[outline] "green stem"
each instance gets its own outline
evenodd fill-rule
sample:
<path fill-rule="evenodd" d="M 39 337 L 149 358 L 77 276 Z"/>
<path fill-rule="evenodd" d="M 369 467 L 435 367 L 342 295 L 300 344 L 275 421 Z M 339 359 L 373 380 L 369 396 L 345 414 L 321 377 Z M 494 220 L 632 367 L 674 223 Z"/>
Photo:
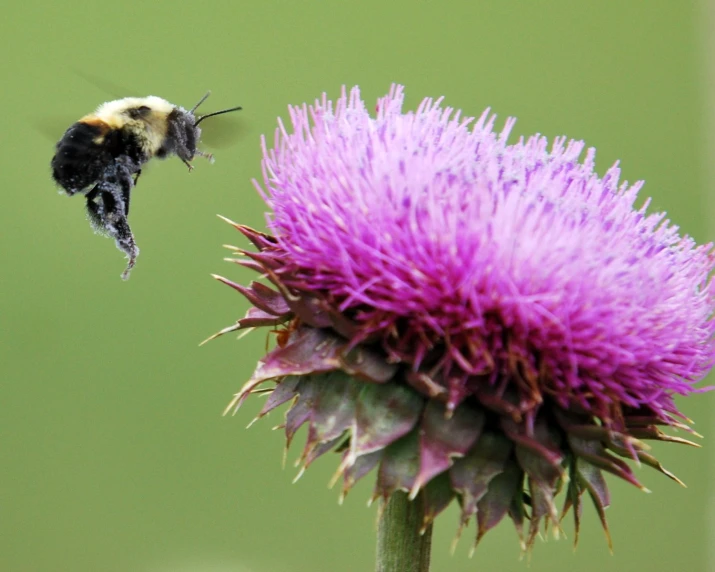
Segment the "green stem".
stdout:
<path fill-rule="evenodd" d="M 429 572 L 432 529 L 431 523 L 423 534 L 420 534 L 424 518 L 423 504 L 419 495 L 414 501 L 409 501 L 407 493 L 399 491 L 392 494 L 386 506 L 378 524 L 377 557 L 376 572 Z"/>

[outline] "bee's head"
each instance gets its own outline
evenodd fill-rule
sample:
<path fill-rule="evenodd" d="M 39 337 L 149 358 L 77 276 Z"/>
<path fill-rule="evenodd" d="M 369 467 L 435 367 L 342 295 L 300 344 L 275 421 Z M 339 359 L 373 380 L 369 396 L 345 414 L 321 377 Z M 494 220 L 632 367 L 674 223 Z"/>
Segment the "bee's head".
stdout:
<path fill-rule="evenodd" d="M 207 99 L 211 92 L 207 92 L 189 111 L 181 107 L 174 107 L 168 116 L 168 134 L 163 143 L 156 152 L 157 156 L 162 157 L 175 153 L 186 162 L 192 159 L 197 153 L 210 158 L 212 156 L 197 151 L 196 147 L 201 135 L 201 129 L 198 125 L 206 118 L 242 109 L 239 107 L 235 107 L 197 116 L 194 111 Z"/>

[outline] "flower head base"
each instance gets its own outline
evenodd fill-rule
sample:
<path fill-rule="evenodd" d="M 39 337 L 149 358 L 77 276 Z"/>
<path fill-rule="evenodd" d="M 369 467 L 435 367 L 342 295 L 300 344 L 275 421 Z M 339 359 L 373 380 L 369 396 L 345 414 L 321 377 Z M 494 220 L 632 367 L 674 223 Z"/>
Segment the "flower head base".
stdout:
<path fill-rule="evenodd" d="M 462 507 L 462 526 L 476 515 L 479 538 L 508 514 L 520 529 L 530 520 L 524 544 L 531 547 L 542 521 L 560 527 L 554 496 L 565 489 L 564 512 L 572 507 L 578 531 L 582 492 L 588 492 L 601 516 L 609 501 L 602 470 L 641 486 L 623 457 L 647 464 L 674 478 L 649 453 L 643 439 L 690 442 L 663 434 L 657 426 L 684 428 L 672 397 L 689 394 L 714 363 L 712 245 L 699 246 L 659 215 L 634 206 L 641 185 L 620 184 L 616 165 L 599 178 L 594 172 L 594 149 L 579 163 L 584 144 L 559 138 L 548 151 L 546 138 L 536 136 L 507 144 L 513 120 L 498 134 L 488 110 L 475 123 L 427 98 L 415 112 L 402 112 L 402 89 L 394 86 L 371 118 L 356 88 L 333 104 L 325 96 L 312 107 L 291 108 L 292 134 L 280 124 L 272 151 L 264 145 L 264 187 L 257 187 L 272 210 L 267 235 L 236 224 L 258 249 L 236 262 L 265 274 L 276 289 L 255 282 L 245 287 L 221 278 L 254 304 L 245 318 L 223 331 L 283 324 L 276 348 L 262 359 L 254 375 L 230 406 L 236 406 L 267 380 L 277 382 L 261 415 L 292 399 L 285 426 L 289 444 L 300 425 L 308 424 L 308 439 L 302 457 L 305 465 L 332 448 L 344 451 L 340 468 L 345 492 L 372 468 L 377 468 L 376 499 L 404 489 L 424 502 L 427 524 L 456 497 Z"/>

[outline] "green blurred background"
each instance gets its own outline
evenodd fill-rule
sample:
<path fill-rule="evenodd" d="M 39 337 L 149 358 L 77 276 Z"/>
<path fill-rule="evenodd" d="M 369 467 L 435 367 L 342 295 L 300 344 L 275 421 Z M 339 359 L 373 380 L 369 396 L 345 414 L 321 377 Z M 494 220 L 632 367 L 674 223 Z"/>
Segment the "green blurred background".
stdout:
<path fill-rule="evenodd" d="M 246 244 L 216 213 L 260 228 L 265 210 L 250 181 L 260 175 L 259 135 L 272 135 L 279 115 L 285 117 L 287 104 L 314 100 L 325 90 L 334 97 L 342 84 L 359 84 L 368 103 L 386 92 L 391 82 L 405 83 L 409 108 L 425 96 L 446 96 L 446 103 L 477 115 L 488 105 L 503 118 L 518 116 L 515 133 L 567 134 L 597 147 L 599 173 L 621 158 L 625 179 L 647 179 L 644 193 L 699 241 L 710 240 L 707 134 L 706 49 L 702 7 L 690 1 L 513 2 L 453 1 L 333 2 L 110 2 L 91 4 L 70 0 L 63 3 L 15 2 L 4 5 L 0 23 L 2 59 L 1 250 L 0 572 L 91 571 L 251 571 L 364 571 L 373 569 L 375 509 L 364 507 L 370 492 L 369 478 L 338 507 L 336 491 L 325 488 L 337 460 L 325 457 L 293 485 L 295 450 L 282 470 L 282 436 L 270 430 L 280 415 L 245 430 L 257 403 L 232 418 L 221 417 L 221 410 L 251 372 L 266 343 L 262 332 L 237 342 L 232 335 L 198 348 L 199 341 L 242 315 L 247 306 L 240 296 L 208 277 L 214 271 L 245 283 L 252 275 L 222 261 L 222 243 Z M 616 553 L 610 556 L 593 509 L 587 505 L 581 543 L 574 554 L 569 521 L 567 540 L 538 542 L 530 564 L 519 559 L 516 537 L 508 522 L 489 534 L 470 561 L 467 556 L 475 528 L 466 531 L 453 557 L 448 549 L 458 521 L 453 509 L 437 520 L 433 549 L 433 571 L 633 571 L 708 570 L 710 470 L 715 434 L 707 414 L 712 398 L 705 395 L 680 403 L 708 437 L 703 450 L 658 446 L 655 453 L 690 486 L 684 490 L 651 470 L 638 471 L 652 495 L 612 481 L 613 505 L 608 512 Z M 214 92 L 204 110 L 242 104 L 245 110 L 229 121 L 239 131 L 233 145 L 217 149 L 214 166 L 198 159 L 191 175 L 178 159 L 151 164 L 133 196 L 131 222 L 142 252 L 129 283 L 119 280 L 125 262 L 110 240 L 93 235 L 83 214 L 83 201 L 56 193 L 47 168 L 55 142 L 70 123 L 116 95 L 158 95 L 188 108 L 209 88 Z M 128 93 L 112 94 L 81 77 L 82 72 L 125 87 Z"/>

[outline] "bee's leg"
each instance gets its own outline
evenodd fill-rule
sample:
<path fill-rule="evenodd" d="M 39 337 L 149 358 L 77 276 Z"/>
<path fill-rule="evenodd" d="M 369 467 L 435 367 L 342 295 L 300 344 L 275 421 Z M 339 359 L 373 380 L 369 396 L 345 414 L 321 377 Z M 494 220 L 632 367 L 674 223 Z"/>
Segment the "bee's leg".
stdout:
<path fill-rule="evenodd" d="M 130 198 L 132 188 L 136 186 L 138 180 L 141 174 L 141 169 L 139 169 L 134 173 L 133 184 L 131 185 L 122 185 L 122 196 L 124 201 L 124 205 L 125 215 L 128 217 L 129 212 Z"/>
<path fill-rule="evenodd" d="M 140 164 L 136 162 L 127 156 L 117 157 L 114 165 L 113 174 L 111 168 L 105 171 L 105 179 L 110 181 L 115 178 L 119 186 L 121 197 L 123 203 L 125 216 L 128 216 L 129 212 L 130 200 L 131 192 L 135 187 L 141 173 Z"/>
<path fill-rule="evenodd" d="M 212 165 L 215 161 L 215 159 L 212 153 L 208 153 L 197 149 L 196 151 L 196 155 L 199 156 L 203 157 L 209 161 Z"/>
<path fill-rule="evenodd" d="M 104 179 L 98 183 L 96 187 L 87 194 L 87 207 L 88 217 L 94 229 L 98 232 L 114 239 L 118 249 L 125 253 L 129 261 L 127 267 L 122 275 L 122 279 L 127 279 L 139 253 L 125 213 L 133 184 L 132 171 L 121 165 L 114 165 L 105 172 Z"/>
<path fill-rule="evenodd" d="M 92 193 L 88 194 L 86 198 L 86 205 L 87 215 L 91 226 L 95 232 L 106 236 L 108 233 L 103 223 L 104 201 L 99 192 L 95 188 Z"/>
<path fill-rule="evenodd" d="M 102 229 L 101 216 L 99 210 L 101 205 L 96 201 L 101 201 L 100 192 L 96 184 L 85 196 L 86 200 L 86 206 L 88 218 L 93 229 L 98 233 L 106 235 L 106 232 Z"/>
<path fill-rule="evenodd" d="M 87 198 L 87 207 L 88 217 L 93 228 L 99 233 L 114 239 L 117 248 L 127 256 L 128 260 L 127 267 L 121 277 L 126 280 L 137 259 L 139 251 L 134 239 L 133 234 L 123 210 L 123 204 L 117 201 L 113 193 L 108 191 L 100 191 L 91 199 Z"/>
<path fill-rule="evenodd" d="M 120 185 L 121 191 L 121 197 L 123 205 L 124 215 L 126 217 L 128 217 L 129 211 L 131 191 L 134 186 L 136 179 L 133 179 L 131 184 L 124 184 Z"/>

